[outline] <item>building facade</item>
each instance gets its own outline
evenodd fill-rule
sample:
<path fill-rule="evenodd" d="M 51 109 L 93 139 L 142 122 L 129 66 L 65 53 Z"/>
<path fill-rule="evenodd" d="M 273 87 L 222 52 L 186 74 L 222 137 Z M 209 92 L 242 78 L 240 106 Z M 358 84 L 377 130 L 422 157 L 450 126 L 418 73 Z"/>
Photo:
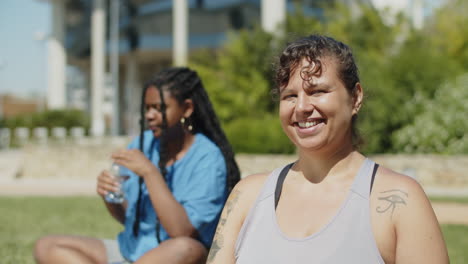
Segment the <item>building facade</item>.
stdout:
<path fill-rule="evenodd" d="M 58 42 L 62 41 L 62 48 L 51 45 L 52 63 L 51 72 L 54 72 L 55 83 L 63 83 L 65 92 L 54 92 L 48 100 L 62 103 L 48 105 L 61 107 L 65 105 L 81 108 L 90 112 L 92 121 L 91 134 L 99 136 L 106 133 L 119 134 L 135 134 L 138 130 L 139 111 L 142 83 L 159 70 L 170 65 L 185 65 L 190 54 L 200 49 L 216 49 L 222 46 L 230 32 L 247 29 L 260 25 L 267 31 L 274 32 L 279 24 L 284 20 L 287 12 L 299 6 L 309 15 L 316 16 L 321 14 L 321 6 L 331 2 L 323 0 L 47 0 L 55 6 L 53 22 L 63 26 L 55 28 L 54 35 Z M 351 8 L 357 8 L 358 4 L 374 5 L 371 0 L 354 1 L 348 0 L 340 0 Z M 71 65 L 62 78 L 61 71 L 53 70 L 65 64 L 64 54 L 66 54 L 66 64 Z M 58 100 L 57 96 L 64 98 Z"/>

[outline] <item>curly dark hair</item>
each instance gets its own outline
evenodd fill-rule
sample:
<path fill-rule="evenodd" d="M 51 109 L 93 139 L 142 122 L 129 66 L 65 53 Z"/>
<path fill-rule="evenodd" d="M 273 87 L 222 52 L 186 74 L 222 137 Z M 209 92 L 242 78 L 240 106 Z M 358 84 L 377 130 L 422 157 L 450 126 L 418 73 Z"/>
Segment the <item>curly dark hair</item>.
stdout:
<path fill-rule="evenodd" d="M 209 97 L 197 72 L 185 67 L 173 67 L 162 70 L 144 85 L 141 101 L 140 138 L 140 150 L 143 150 L 145 123 L 145 99 L 146 91 L 151 87 L 155 87 L 159 92 L 161 100 L 160 110 L 162 114 L 163 121 L 162 128 L 167 127 L 166 109 L 166 105 L 164 100 L 163 91 L 167 91 L 180 103 L 187 99 L 192 99 L 194 106 L 194 110 L 188 121 L 193 127 L 191 133 L 202 133 L 217 145 L 222 152 L 226 165 L 227 172 L 226 187 L 229 194 L 240 179 L 240 171 L 234 157 L 234 153 L 230 144 L 222 129 L 219 121 L 210 101 Z M 165 177 L 167 173 L 165 165 L 168 158 L 166 151 L 167 147 L 166 142 L 161 141 L 160 150 L 160 159 L 158 164 L 162 175 Z M 134 224 L 134 235 L 138 234 L 138 224 Z M 156 225 L 157 230 L 156 234 L 159 242 L 159 225 Z M 139 207 L 140 196 L 137 201 L 137 211 Z M 135 217 L 139 217 L 138 211 Z"/>
<path fill-rule="evenodd" d="M 330 37 L 316 34 L 301 38 L 288 44 L 281 54 L 275 68 L 275 76 L 276 86 L 272 92 L 279 95 L 281 88 L 286 87 L 292 75 L 296 69 L 301 71 L 300 77 L 307 81 L 311 75 L 321 74 L 322 68 L 321 59 L 326 57 L 333 58 L 336 63 L 338 76 L 350 94 L 353 96 L 356 90 L 356 85 L 360 80 L 357 66 L 350 47 L 345 44 Z M 352 121 L 352 137 L 354 147 L 359 147 L 362 143 L 362 139 L 356 127 L 357 115 L 354 115 Z M 310 64 L 310 65 L 300 69 L 298 67 L 305 58 Z"/>

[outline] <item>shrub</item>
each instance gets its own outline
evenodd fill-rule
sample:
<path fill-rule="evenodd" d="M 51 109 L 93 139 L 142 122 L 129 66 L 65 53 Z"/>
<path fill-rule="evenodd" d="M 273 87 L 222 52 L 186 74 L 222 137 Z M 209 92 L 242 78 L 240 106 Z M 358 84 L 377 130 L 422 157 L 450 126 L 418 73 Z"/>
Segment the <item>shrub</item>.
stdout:
<path fill-rule="evenodd" d="M 461 76 L 454 81 L 443 85 L 436 91 L 435 96 L 432 100 L 425 100 L 420 104 L 424 105 L 424 111 L 415 117 L 415 121 L 398 130 L 393 136 L 396 146 L 402 151 L 408 153 L 433 153 L 456 154 L 461 153 L 468 154 L 468 138 L 466 134 L 468 130 L 468 124 L 466 121 L 466 113 L 468 113 L 468 89 L 466 89 L 468 82 L 468 73 Z"/>
<path fill-rule="evenodd" d="M 275 115 L 267 115 L 262 118 L 252 118 L 250 117 L 234 120 L 227 124 L 225 128 L 226 133 L 236 153 L 266 153 L 270 154 L 277 153 L 285 154 L 294 153 L 295 147 L 284 133 L 281 127 L 278 117 Z"/>
<path fill-rule="evenodd" d="M 66 110 L 50 110 L 27 115 L 23 115 L 15 117 L 2 120 L 0 123 L 2 126 L 7 127 L 13 130 L 17 127 L 26 127 L 30 129 L 37 127 L 46 127 L 49 131 L 53 127 L 65 127 L 67 130 L 75 126 L 80 126 L 85 128 L 85 132 L 89 129 L 90 125 L 90 120 L 88 114 L 80 110 L 72 109 L 68 109 Z"/>

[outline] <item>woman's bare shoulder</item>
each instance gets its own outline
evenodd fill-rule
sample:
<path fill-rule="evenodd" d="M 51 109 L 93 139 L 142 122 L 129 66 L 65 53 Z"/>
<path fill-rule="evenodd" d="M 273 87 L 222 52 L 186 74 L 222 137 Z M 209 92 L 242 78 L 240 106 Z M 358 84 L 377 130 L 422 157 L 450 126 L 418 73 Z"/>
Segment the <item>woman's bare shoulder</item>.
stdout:
<path fill-rule="evenodd" d="M 233 191 L 241 192 L 249 196 L 254 196 L 256 197 L 260 191 L 260 190 L 266 181 L 270 173 L 257 173 L 259 174 L 254 174 L 246 176 L 239 182 L 238 182 Z"/>
<path fill-rule="evenodd" d="M 380 166 L 377 172 L 371 198 L 380 210 L 377 211 L 384 214 L 389 214 L 395 220 L 400 219 L 401 216 L 410 216 L 417 212 L 422 208 L 425 208 L 425 211 L 432 211 L 429 201 L 421 185 L 416 180 L 411 177 L 382 166 Z M 425 214 L 428 212 L 420 212 Z M 389 210 L 383 210 L 387 208 Z"/>
<path fill-rule="evenodd" d="M 384 167 L 379 167 L 375 179 L 374 187 L 371 196 L 371 207 L 374 208 L 374 219 L 379 219 L 381 223 L 387 223 L 391 228 L 396 238 L 395 245 L 398 249 L 394 257 L 397 263 L 448 263 L 447 253 L 442 234 L 435 214 L 422 186 L 413 178 Z M 386 226 L 383 224 L 380 227 Z"/>
<path fill-rule="evenodd" d="M 252 174 L 244 177 L 238 184 L 242 188 L 250 188 L 255 189 L 262 186 L 265 182 L 268 177 L 271 173 L 272 172 L 264 172 L 266 173 L 262 173 Z"/>
<path fill-rule="evenodd" d="M 247 212 L 253 204 L 260 192 L 270 173 L 257 173 L 259 174 L 254 174 L 243 177 L 236 185 L 230 195 L 229 200 L 235 200 L 238 208 L 240 208 L 244 217 Z"/>

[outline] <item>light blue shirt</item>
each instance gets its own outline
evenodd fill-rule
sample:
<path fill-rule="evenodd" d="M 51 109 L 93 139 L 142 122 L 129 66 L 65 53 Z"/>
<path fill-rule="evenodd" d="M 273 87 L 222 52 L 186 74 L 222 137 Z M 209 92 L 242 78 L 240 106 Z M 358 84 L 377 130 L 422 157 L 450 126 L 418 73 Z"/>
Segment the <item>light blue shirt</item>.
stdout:
<path fill-rule="evenodd" d="M 227 198 L 226 177 L 227 171 L 225 161 L 221 151 L 212 141 L 202 134 L 196 134 L 194 142 L 182 159 L 178 160 L 172 165 L 167 167 L 166 182 L 174 197 L 184 208 L 193 226 L 197 229 L 200 241 L 208 248 L 211 244 L 222 209 Z M 158 246 L 155 229 L 157 220 L 155 211 L 152 205 L 146 185 L 143 183 L 141 187 L 140 216 L 139 232 L 137 237 L 133 237 L 133 226 L 138 195 L 138 176 L 129 170 L 130 177 L 123 185 L 128 203 L 125 218 L 125 229 L 118 236 L 120 251 L 125 258 L 131 261 L 135 261 L 149 250 Z M 146 131 L 144 137 L 144 148 L 145 156 L 151 158 L 152 163 L 157 166 L 159 159 L 159 139 L 155 139 L 151 131 Z M 161 224 L 160 237 L 162 241 L 169 239 L 169 236 Z M 132 149 L 139 147 L 139 136 L 127 148 Z M 153 140 L 155 141 L 151 149 Z"/>

